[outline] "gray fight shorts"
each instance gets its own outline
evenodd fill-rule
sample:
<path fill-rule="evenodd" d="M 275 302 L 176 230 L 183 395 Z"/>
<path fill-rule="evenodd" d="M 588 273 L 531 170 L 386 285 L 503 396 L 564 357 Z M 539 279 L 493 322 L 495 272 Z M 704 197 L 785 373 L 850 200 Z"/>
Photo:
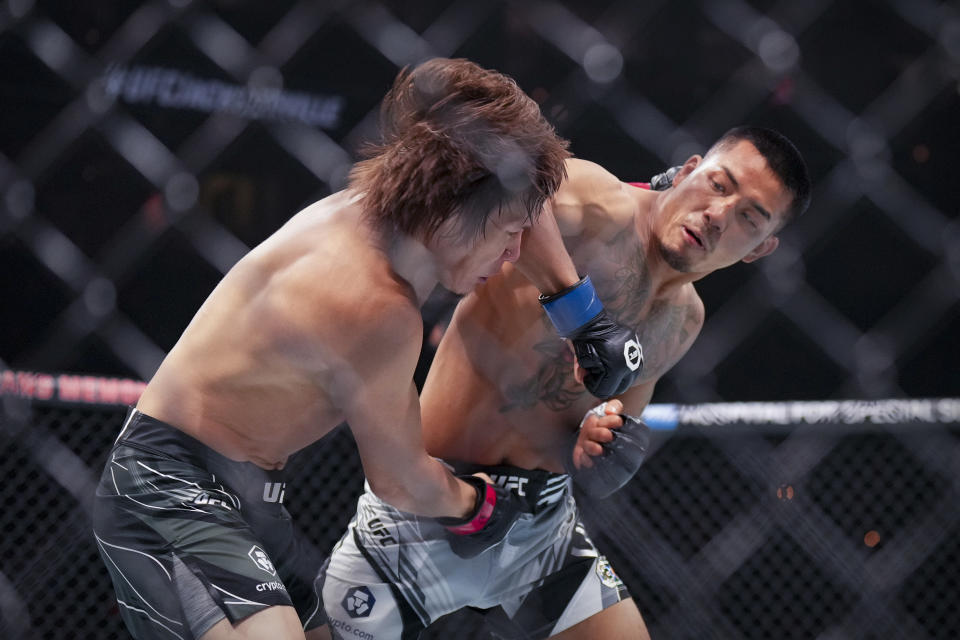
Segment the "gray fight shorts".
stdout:
<path fill-rule="evenodd" d="M 467 606 L 483 613 L 490 628 L 508 638 L 547 638 L 628 597 L 627 589 L 587 536 L 569 488 L 569 476 L 538 470 L 457 465 L 457 473 L 487 472 L 497 484 L 508 487 L 526 500 L 527 508 L 504 539 L 469 560 L 452 553 L 446 530 L 430 518 L 422 518 L 394 509 L 376 497 L 367 486 L 348 530 L 335 547 L 322 577 L 322 597 L 334 638 L 380 640 L 417 638 L 422 630 L 438 618 Z"/>

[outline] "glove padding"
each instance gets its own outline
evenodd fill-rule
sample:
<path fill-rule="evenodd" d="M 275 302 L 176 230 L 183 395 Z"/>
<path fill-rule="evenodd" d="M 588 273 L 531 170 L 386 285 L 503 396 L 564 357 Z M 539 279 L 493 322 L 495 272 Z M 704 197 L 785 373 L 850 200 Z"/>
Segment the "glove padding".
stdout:
<path fill-rule="evenodd" d="M 604 399 L 623 393 L 633 384 L 642 371 L 643 355 L 639 338 L 634 330 L 621 326 L 609 317 L 598 298 L 589 275 L 571 287 L 551 296 L 540 296 L 540 302 L 560 335 L 571 340 L 580 367 L 585 370 L 584 384 L 590 393 L 599 398 Z"/>
<path fill-rule="evenodd" d="M 435 520 L 449 531 L 448 539 L 453 553 L 462 558 L 472 558 L 489 548 L 504 538 L 518 518 L 524 505 L 520 499 L 508 489 L 487 483 L 482 478 L 471 475 L 462 475 L 457 477 L 473 486 L 477 492 L 475 507 L 469 515 L 463 518 L 440 517 Z"/>
<path fill-rule="evenodd" d="M 604 399 L 623 394 L 633 383 L 642 372 L 643 356 L 639 338 L 634 331 L 616 323 L 603 311 L 586 325 L 570 337 L 579 366 L 586 371 L 583 383 L 590 393 L 599 398 Z"/>
<path fill-rule="evenodd" d="M 564 468 L 578 486 L 591 498 L 605 498 L 624 486 L 635 474 L 643 462 L 649 449 L 650 431 L 649 427 L 637 417 L 624 414 L 619 414 L 623 421 L 623 426 L 611 430 L 613 441 L 602 443 L 603 453 L 597 456 L 591 456 L 593 467 L 576 468 L 572 456 L 577 440 L 578 432 L 573 433 L 573 440 L 564 458 Z M 602 417 L 606 415 L 605 410 L 606 402 L 586 414 L 581 426 L 591 414 Z"/>
<path fill-rule="evenodd" d="M 662 173 L 653 176 L 649 182 L 651 190 L 662 191 L 672 187 L 673 180 L 676 175 L 682 168 L 682 166 L 674 166 Z"/>

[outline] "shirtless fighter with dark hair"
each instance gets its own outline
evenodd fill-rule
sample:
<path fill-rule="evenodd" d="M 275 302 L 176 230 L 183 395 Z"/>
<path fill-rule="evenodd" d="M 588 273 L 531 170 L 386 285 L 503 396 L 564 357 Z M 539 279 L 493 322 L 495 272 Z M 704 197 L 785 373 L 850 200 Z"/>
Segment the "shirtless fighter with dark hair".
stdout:
<path fill-rule="evenodd" d="M 351 172 L 349 187 L 307 207 L 235 265 L 209 296 L 131 410 L 106 465 L 94 504 L 94 531 L 126 625 L 135 638 L 296 638 L 324 636 L 323 617 L 313 583 L 320 563 L 296 535 L 283 504 L 286 459 L 346 420 L 352 429 L 371 488 L 387 504 L 431 518 L 461 550 L 493 544 L 505 534 L 519 513 L 516 496 L 473 475 L 457 478 L 424 451 L 417 391 L 412 380 L 422 341 L 420 306 L 437 283 L 463 294 L 518 258 L 524 234 L 534 260 L 526 273 L 547 293 L 574 286 L 557 301 L 574 326 L 565 326 L 581 348 L 595 355 L 590 385 L 599 393 L 629 384 L 637 372 L 607 357 L 637 337 L 579 299 L 591 287 L 580 282 L 551 217 L 539 214 L 564 177 L 566 146 L 513 80 L 464 60 L 435 59 L 400 74 L 383 104 L 383 138 Z"/>
<path fill-rule="evenodd" d="M 619 489 L 631 478 L 645 457 L 650 433 L 638 417 L 651 398 L 656 381 L 687 352 L 702 327 L 705 309 L 692 283 L 720 268 L 761 258 L 777 248 L 779 229 L 808 206 L 810 186 L 805 164 L 794 146 L 779 133 L 749 126 L 728 131 L 704 156 L 692 156 L 667 179 L 655 178 L 662 192 L 624 183 L 594 163 L 568 159 L 566 178 L 550 204 L 569 252 L 581 273 L 589 273 L 615 320 L 638 329 L 644 352 L 643 373 L 631 388 L 597 407 L 583 385 L 582 361 L 554 333 L 529 279 L 510 265 L 460 302 L 435 356 L 421 396 L 426 449 L 460 473 L 484 472 L 523 501 L 525 511 L 502 540 L 468 556 L 457 552 L 436 523 L 399 511 L 368 492 L 361 496 L 355 518 L 331 556 L 322 591 L 331 629 L 381 639 L 412 638 L 437 618 L 466 606 L 482 610 L 491 626 L 506 638 L 648 639 L 642 617 L 622 582 L 586 535 L 568 484 L 571 477 L 590 497 L 600 499 Z M 358 614 L 347 597 L 360 592 L 375 604 Z"/>

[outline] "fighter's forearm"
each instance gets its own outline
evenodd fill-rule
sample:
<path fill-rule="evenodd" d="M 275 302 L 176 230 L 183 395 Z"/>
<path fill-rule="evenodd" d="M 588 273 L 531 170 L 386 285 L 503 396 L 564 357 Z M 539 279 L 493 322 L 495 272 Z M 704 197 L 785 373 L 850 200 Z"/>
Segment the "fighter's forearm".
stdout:
<path fill-rule="evenodd" d="M 581 278 L 564 244 L 558 225 L 550 207 L 547 206 L 532 227 L 524 232 L 520 255 L 515 267 L 545 295 L 553 294 L 575 284 Z"/>
<path fill-rule="evenodd" d="M 374 493 L 381 499 L 399 510 L 427 517 L 445 517 L 460 518 L 468 515 L 475 505 L 476 497 L 476 490 L 466 483 L 456 478 L 442 463 L 424 454 L 414 464 L 392 469 L 389 474 L 367 472 L 367 479 Z"/>

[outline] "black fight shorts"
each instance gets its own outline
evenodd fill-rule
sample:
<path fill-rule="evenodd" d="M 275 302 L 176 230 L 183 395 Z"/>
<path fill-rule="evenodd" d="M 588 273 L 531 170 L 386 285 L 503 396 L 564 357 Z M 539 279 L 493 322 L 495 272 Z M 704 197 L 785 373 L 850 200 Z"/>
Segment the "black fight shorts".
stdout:
<path fill-rule="evenodd" d="M 267 471 L 251 463 L 233 462 L 177 429 L 132 409 L 108 459 L 95 496 L 93 522 L 95 538 L 114 585 L 121 615 L 134 638 L 198 638 L 222 618 L 234 623 L 273 605 L 294 605 L 306 630 L 326 622 L 314 583 L 322 561 L 321 556 L 296 530 L 282 502 L 285 485 L 283 471 Z"/>

